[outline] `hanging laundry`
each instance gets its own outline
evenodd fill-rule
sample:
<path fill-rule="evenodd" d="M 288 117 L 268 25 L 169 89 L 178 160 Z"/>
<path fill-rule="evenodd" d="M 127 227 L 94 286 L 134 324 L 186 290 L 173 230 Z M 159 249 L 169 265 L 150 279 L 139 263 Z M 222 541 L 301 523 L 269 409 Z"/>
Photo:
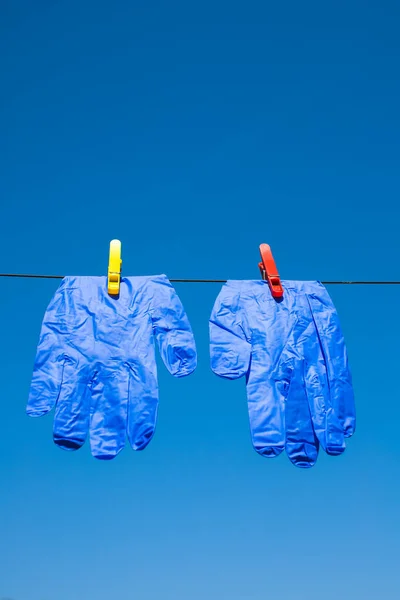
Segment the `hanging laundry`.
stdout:
<path fill-rule="evenodd" d="M 66 277 L 55 294 L 44 316 L 26 413 L 34 417 L 46 414 L 55 406 L 54 427 L 54 442 L 67 451 L 81 448 L 89 432 L 92 455 L 100 459 L 112 459 L 123 449 L 127 435 L 133 450 L 144 450 L 154 434 L 158 403 L 158 391 L 154 337 L 156 338 L 163 361 L 171 374 L 177 377 L 189 375 L 195 368 L 197 359 L 195 343 L 189 322 L 179 298 L 165 275 L 145 277 L 121 277 L 119 296 L 111 297 L 107 292 L 107 277 Z"/>
<path fill-rule="evenodd" d="M 328 454 L 337 455 L 345 450 L 345 438 L 351 436 L 355 429 L 355 405 L 346 349 L 336 310 L 324 286 L 318 282 L 282 281 L 283 299 L 277 300 L 272 297 L 267 281 L 228 281 L 223 287 L 215 303 L 210 320 L 210 340 L 211 366 L 216 375 L 233 380 L 246 375 L 249 419 L 253 446 L 262 456 L 273 457 L 285 450 L 293 464 L 307 469 L 315 464 L 320 444 Z"/>

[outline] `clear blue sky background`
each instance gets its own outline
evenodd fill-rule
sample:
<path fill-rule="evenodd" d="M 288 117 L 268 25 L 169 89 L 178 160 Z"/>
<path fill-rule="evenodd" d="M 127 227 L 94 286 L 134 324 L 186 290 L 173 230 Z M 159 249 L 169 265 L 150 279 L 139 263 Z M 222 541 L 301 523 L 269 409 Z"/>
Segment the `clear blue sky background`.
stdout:
<path fill-rule="evenodd" d="M 399 3 L 389 0 L 332 2 L 201 1 L 5 0 L 0 7 L 1 103 L 1 271 L 87 275 L 106 274 L 109 240 L 116 237 L 123 241 L 124 273 L 131 275 L 166 273 L 169 277 L 258 278 L 258 243 L 271 243 L 281 273 L 287 279 L 400 279 L 399 225 L 400 73 Z M 61 452 L 52 442 L 52 416 L 31 420 L 24 413 L 42 316 L 58 282 L 0 280 L 1 331 L 0 540 L 0 597 L 16 600 L 106 600 L 118 598 L 178 600 L 297 600 L 398 599 L 400 595 L 400 391 L 399 386 L 400 288 L 330 287 L 341 319 L 352 364 L 358 411 L 358 429 L 342 458 L 320 456 L 316 467 L 306 472 L 293 467 L 285 456 L 264 460 L 253 451 L 249 435 L 244 383 L 219 380 L 208 368 L 208 317 L 220 285 L 176 285 L 196 333 L 200 365 L 193 377 L 176 381 L 160 368 L 160 409 L 156 437 L 142 454 L 127 449 L 113 462 L 94 461 L 87 447 L 76 453 Z"/>

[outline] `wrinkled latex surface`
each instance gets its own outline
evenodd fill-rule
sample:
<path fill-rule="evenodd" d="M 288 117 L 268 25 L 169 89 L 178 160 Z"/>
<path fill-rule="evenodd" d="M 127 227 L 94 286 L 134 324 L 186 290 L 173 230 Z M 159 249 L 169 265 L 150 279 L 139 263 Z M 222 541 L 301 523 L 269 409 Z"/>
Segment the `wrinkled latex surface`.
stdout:
<path fill-rule="evenodd" d="M 98 459 L 111 459 L 121 451 L 127 437 L 134 450 L 143 450 L 154 434 L 158 403 L 158 391 L 154 337 L 157 342 L 164 363 L 171 374 L 178 377 L 189 375 L 196 367 L 196 348 L 190 325 L 179 298 L 165 275 L 146 277 L 125 277 L 121 279 L 120 294 L 118 298 L 107 295 L 107 277 L 66 277 L 55 294 L 44 316 L 26 413 L 32 416 L 42 416 L 55 407 L 53 432 L 55 444 L 72 451 L 81 447 L 89 433 L 92 454 Z"/>
<path fill-rule="evenodd" d="M 217 375 L 232 380 L 246 375 L 249 419 L 253 446 L 263 456 L 274 457 L 285 449 L 291 461 L 297 466 L 306 468 L 314 465 L 318 455 L 319 444 L 329 455 L 341 454 L 345 448 L 345 439 L 353 434 L 355 427 L 355 405 L 346 349 L 336 310 L 324 286 L 316 281 L 305 282 L 283 281 L 284 296 L 281 302 L 273 299 L 266 281 L 229 281 L 223 287 L 215 303 L 210 320 L 210 339 L 211 367 Z"/>

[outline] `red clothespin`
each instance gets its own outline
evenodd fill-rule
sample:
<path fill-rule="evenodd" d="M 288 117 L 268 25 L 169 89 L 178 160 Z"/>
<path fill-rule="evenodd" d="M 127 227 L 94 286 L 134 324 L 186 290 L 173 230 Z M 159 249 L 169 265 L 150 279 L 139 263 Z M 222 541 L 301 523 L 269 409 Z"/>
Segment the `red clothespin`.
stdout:
<path fill-rule="evenodd" d="M 259 247 L 260 252 L 262 261 L 259 264 L 260 271 L 263 279 L 267 281 L 273 297 L 275 298 L 279 298 L 283 297 L 283 290 L 278 272 L 271 250 L 270 246 L 267 244 L 261 244 Z"/>

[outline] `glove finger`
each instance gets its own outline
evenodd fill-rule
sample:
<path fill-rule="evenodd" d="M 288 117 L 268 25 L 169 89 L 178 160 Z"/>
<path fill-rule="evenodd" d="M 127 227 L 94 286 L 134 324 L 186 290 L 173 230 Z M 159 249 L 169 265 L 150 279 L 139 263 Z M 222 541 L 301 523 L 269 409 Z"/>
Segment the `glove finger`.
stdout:
<path fill-rule="evenodd" d="M 34 367 L 32 379 L 26 411 L 29 416 L 36 417 L 47 414 L 54 406 L 57 400 L 60 390 L 63 374 L 63 370 L 65 358 L 60 345 L 61 334 L 57 334 L 56 323 L 51 321 L 46 314 L 42 326 Z"/>
<path fill-rule="evenodd" d="M 197 364 L 197 356 L 194 338 L 189 321 L 179 297 L 167 278 L 164 276 L 159 278 L 159 285 L 154 290 L 150 312 L 152 320 L 154 333 L 157 341 L 162 359 L 166 367 L 172 375 L 179 377 L 186 376 L 193 372 Z"/>
<path fill-rule="evenodd" d="M 250 427 L 253 446 L 258 453 L 266 457 L 273 457 L 277 456 L 284 450 L 285 444 L 283 409 L 284 398 L 280 386 L 277 386 L 274 380 L 266 374 L 261 352 L 261 357 L 257 357 L 254 353 L 252 356 L 250 369 L 247 382 L 247 390 L 248 408 Z"/>
<path fill-rule="evenodd" d="M 90 443 L 92 455 L 96 458 L 103 460 L 111 460 L 125 447 L 127 420 L 128 382 L 128 370 L 126 364 L 110 361 L 107 365 L 98 364 L 96 373 L 91 384 L 91 397 L 92 403 L 90 421 Z"/>
<path fill-rule="evenodd" d="M 307 296 L 320 341 L 321 348 L 325 361 L 330 391 L 331 405 L 343 427 L 345 437 L 349 437 L 355 432 L 356 415 L 351 373 L 349 367 L 346 347 L 337 312 L 326 290 L 322 288 L 320 295 L 312 294 Z"/>
<path fill-rule="evenodd" d="M 284 450 L 286 441 L 284 412 L 285 408 L 285 400 L 289 391 L 293 368 L 293 339 L 299 327 L 296 319 L 288 319 L 285 313 L 281 312 L 278 317 L 275 313 L 269 331 L 269 345 L 261 335 L 259 342 L 253 346 L 247 383 L 248 408 L 253 445 L 257 452 L 264 456 L 271 457 L 277 456 Z"/>
<path fill-rule="evenodd" d="M 306 335 L 303 341 L 305 362 L 305 381 L 307 396 L 315 433 L 322 447 L 328 454 L 335 455 L 341 454 L 345 449 L 345 439 L 343 427 L 334 406 L 332 402 L 332 395 L 328 379 L 326 362 L 322 350 L 319 336 L 312 321 L 307 330 Z"/>
<path fill-rule="evenodd" d="M 251 346 L 246 337 L 241 320 L 242 319 L 239 301 L 240 295 L 240 291 L 225 284 L 222 289 L 215 302 L 209 322 L 211 368 L 216 375 L 230 379 L 236 379 L 241 377 L 247 373 L 250 364 Z"/>
<path fill-rule="evenodd" d="M 67 356 L 64 363 L 63 376 L 59 397 L 57 401 L 53 426 L 53 440 L 57 445 L 65 450 L 76 450 L 82 446 L 86 439 L 89 427 L 90 405 L 90 391 L 88 385 L 89 381 L 87 369 L 80 367 L 72 359 Z"/>
<path fill-rule="evenodd" d="M 48 357 L 44 363 L 40 358 L 40 363 L 37 361 L 34 368 L 27 406 L 26 411 L 29 416 L 38 417 L 47 414 L 55 405 L 60 392 L 63 373 L 64 356 Z"/>
<path fill-rule="evenodd" d="M 127 430 L 129 442 L 134 450 L 142 450 L 148 445 L 154 434 L 157 416 L 158 404 L 158 387 L 155 361 L 150 368 L 139 362 L 131 362 L 129 365 L 129 390 L 128 413 L 128 423 Z"/>
<path fill-rule="evenodd" d="M 285 406 L 286 452 L 291 462 L 298 467 L 305 468 L 309 468 L 313 466 L 317 460 L 319 444 L 315 435 L 307 397 L 304 379 L 304 361 L 300 360 L 295 360 L 293 371 Z"/>

